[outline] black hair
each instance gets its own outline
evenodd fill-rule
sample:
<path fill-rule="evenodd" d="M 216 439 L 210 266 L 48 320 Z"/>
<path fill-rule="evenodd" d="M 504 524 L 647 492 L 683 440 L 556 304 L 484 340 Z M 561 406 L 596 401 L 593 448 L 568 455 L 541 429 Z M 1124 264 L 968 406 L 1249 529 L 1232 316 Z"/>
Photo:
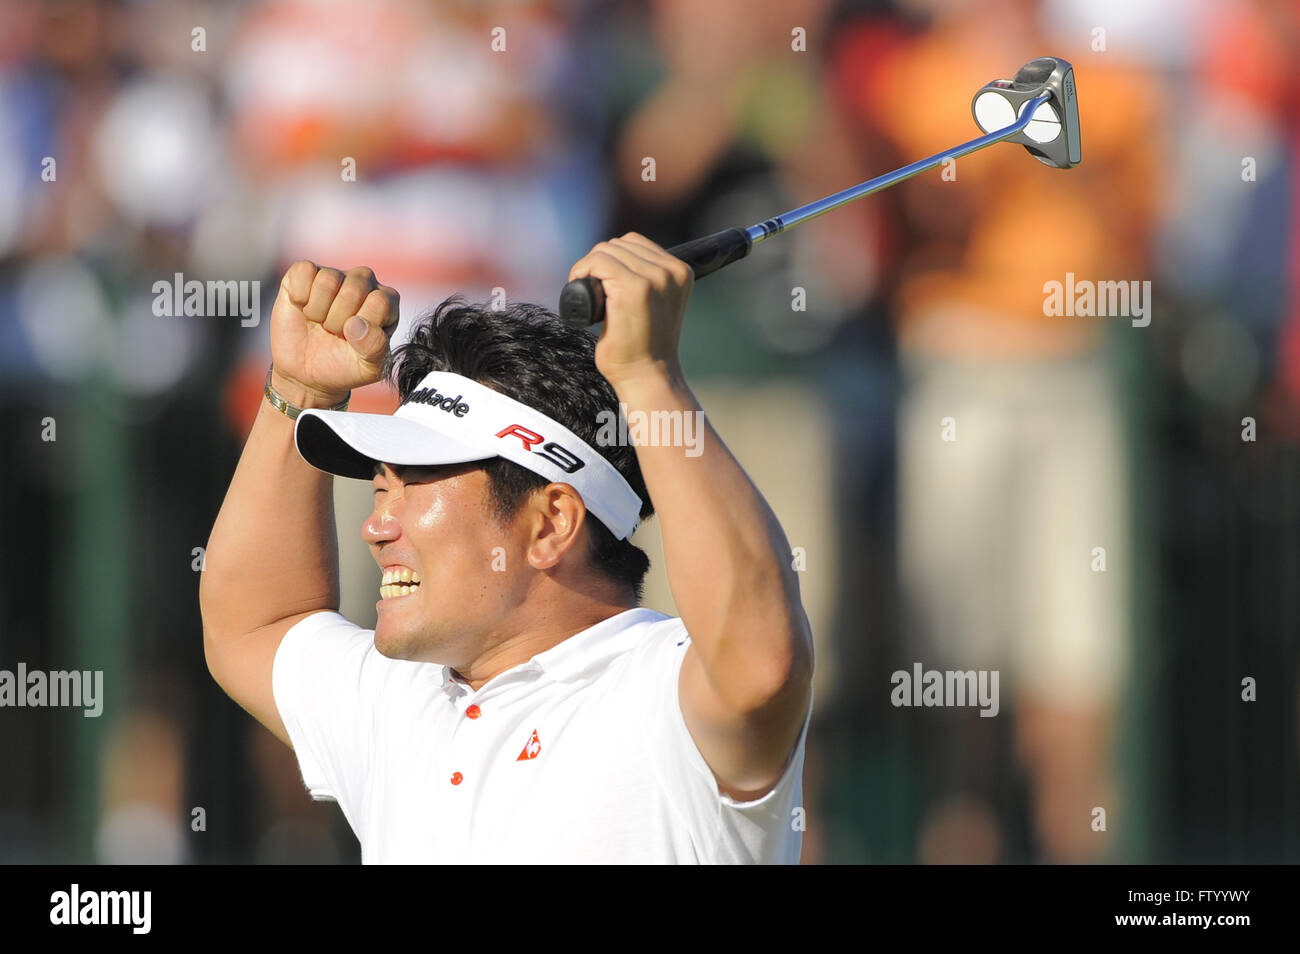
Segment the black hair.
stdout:
<path fill-rule="evenodd" d="M 604 411 L 619 415 L 619 401 L 612 387 L 595 366 L 595 338 L 589 333 L 569 327 L 557 315 L 538 305 L 520 302 L 497 308 L 467 302 L 462 295 L 454 295 L 417 321 L 407 342 L 392 351 L 384 371 L 404 402 L 429 372 L 438 371 L 460 374 L 539 411 L 569 429 L 610 462 L 642 500 L 640 515 L 642 521 L 655 513 L 633 447 L 596 439 Z M 650 561 L 645 552 L 627 540 L 618 540 L 600 520 L 589 513 L 589 557 L 594 568 L 613 581 L 629 589 L 639 605 Z M 503 524 L 514 517 L 530 494 L 551 481 L 505 458 L 497 457 L 484 463 L 496 516 Z"/>

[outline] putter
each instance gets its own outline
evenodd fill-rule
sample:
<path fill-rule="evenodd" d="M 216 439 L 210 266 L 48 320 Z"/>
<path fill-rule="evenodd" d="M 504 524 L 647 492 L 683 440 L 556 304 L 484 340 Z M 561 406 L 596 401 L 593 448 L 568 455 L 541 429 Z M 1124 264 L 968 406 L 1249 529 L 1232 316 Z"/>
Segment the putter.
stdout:
<path fill-rule="evenodd" d="M 972 115 L 985 135 L 744 229 L 732 228 L 667 249 L 668 253 L 690 265 L 697 279 L 747 256 L 754 245 L 843 205 L 893 185 L 943 163 L 1003 141 L 1019 143 L 1044 164 L 1063 170 L 1081 163 L 1077 100 L 1072 64 L 1058 57 L 1039 57 L 1023 65 L 1012 80 L 995 79 L 977 91 L 972 102 Z M 587 277 L 568 282 L 561 293 L 558 313 L 572 327 L 586 327 L 604 320 L 604 295 L 600 281 Z"/>

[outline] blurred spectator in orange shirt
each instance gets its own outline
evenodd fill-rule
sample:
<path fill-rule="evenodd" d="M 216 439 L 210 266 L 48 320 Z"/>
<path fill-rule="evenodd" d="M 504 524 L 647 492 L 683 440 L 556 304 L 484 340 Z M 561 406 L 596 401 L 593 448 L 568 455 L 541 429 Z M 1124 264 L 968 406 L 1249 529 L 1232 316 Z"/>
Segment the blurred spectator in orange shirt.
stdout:
<path fill-rule="evenodd" d="M 1042 859 L 1061 862 L 1096 861 L 1109 846 L 1088 827 L 1093 806 L 1113 808 L 1117 796 L 1107 760 L 1130 639 L 1124 562 L 1129 531 L 1121 410 L 1102 341 L 1123 318 L 1048 316 L 1045 282 L 1149 280 L 1148 242 L 1157 212 L 1159 78 L 1138 63 L 1050 41 L 1035 0 L 908 4 L 931 19 L 916 33 L 868 21 L 844 38 L 837 55 L 837 78 L 865 126 L 863 141 L 884 140 L 893 156 L 872 156 L 871 165 L 902 165 L 977 136 L 969 103 L 984 81 L 1010 77 L 1026 61 L 1050 51 L 1074 62 L 1079 93 L 1083 164 L 1067 173 L 1041 164 L 1017 146 L 998 145 L 901 184 L 890 200 L 898 212 L 891 301 L 898 328 L 904 389 L 899 422 L 899 561 L 908 651 L 928 668 L 1000 671 L 1004 710 L 1014 721 L 1019 765 L 1028 770 L 1035 811 L 1033 834 Z M 1006 858 L 1008 818 L 998 816 L 995 791 L 1016 767 L 1001 763 L 993 720 L 944 721 L 931 805 L 920 836 L 920 860 L 991 862 Z M 1096 573 L 1096 547 L 1103 547 L 1113 570 Z"/>

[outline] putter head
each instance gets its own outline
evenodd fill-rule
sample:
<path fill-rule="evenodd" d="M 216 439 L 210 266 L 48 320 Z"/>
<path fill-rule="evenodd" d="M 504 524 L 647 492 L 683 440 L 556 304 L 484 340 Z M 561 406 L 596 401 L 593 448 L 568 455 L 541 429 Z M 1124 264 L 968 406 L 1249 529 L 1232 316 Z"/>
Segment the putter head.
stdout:
<path fill-rule="evenodd" d="M 1047 91 L 1052 98 L 1038 107 L 1030 123 L 1022 131 L 1006 140 L 1024 145 L 1029 152 L 1044 163 L 1057 168 L 1071 168 L 1081 162 L 1080 137 L 1076 92 L 1072 65 L 1063 59 L 1052 57 L 1039 57 L 1022 66 L 1013 80 L 1000 79 L 989 82 L 976 93 L 972 103 L 972 111 L 976 122 L 986 134 L 1012 125 L 1020 116 L 1025 104 Z"/>

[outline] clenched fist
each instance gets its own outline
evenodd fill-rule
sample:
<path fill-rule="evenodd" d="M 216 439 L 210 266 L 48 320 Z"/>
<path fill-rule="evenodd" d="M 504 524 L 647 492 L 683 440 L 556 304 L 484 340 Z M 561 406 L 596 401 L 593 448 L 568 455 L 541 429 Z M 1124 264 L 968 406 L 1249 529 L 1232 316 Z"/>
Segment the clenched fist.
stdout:
<path fill-rule="evenodd" d="M 379 284 L 371 268 L 359 267 L 346 271 L 320 267 L 309 261 L 299 261 L 290 267 L 283 278 L 271 315 L 272 385 L 288 401 L 301 407 L 330 407 L 342 401 L 350 390 L 379 381 L 389 352 L 389 342 L 399 320 L 399 295 L 394 289 Z"/>

